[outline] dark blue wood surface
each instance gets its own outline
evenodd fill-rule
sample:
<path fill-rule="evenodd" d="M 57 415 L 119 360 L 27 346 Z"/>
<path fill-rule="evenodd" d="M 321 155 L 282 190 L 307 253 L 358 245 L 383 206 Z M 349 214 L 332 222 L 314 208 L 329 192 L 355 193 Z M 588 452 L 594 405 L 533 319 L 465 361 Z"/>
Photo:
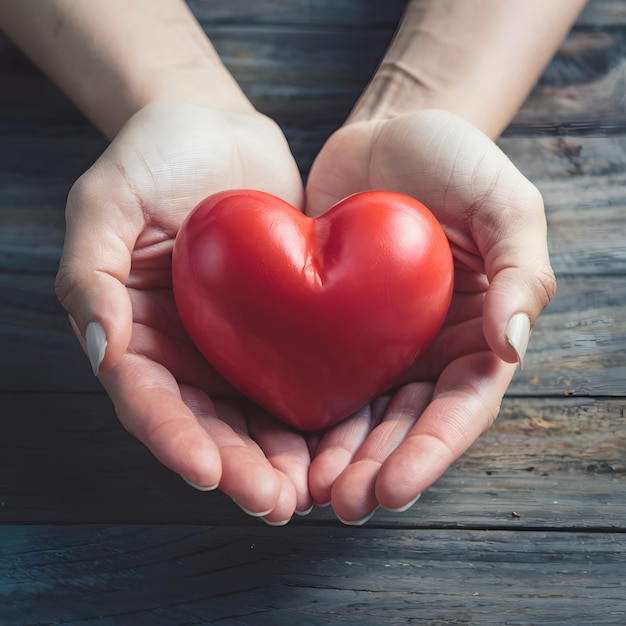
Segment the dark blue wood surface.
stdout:
<path fill-rule="evenodd" d="M 62 95 L 5 40 L 0 37 L 0 523 L 0 626 L 87 625 L 297 624 L 625 624 L 626 620 L 626 77 L 626 4 L 621 0 L 592 0 L 565 44 L 499 143 L 506 153 L 543 192 L 548 216 L 552 257 L 559 281 L 559 293 L 534 331 L 525 369 L 517 373 L 495 426 L 406 514 L 378 512 L 365 528 L 343 528 L 325 508 L 282 528 L 269 528 L 245 515 L 222 493 L 197 493 L 161 466 L 123 430 L 77 344 L 52 289 L 63 239 L 65 197 L 74 180 L 107 145 Z M 324 139 L 342 123 L 390 39 L 405 2 L 369 0 L 228 1 L 191 0 L 191 6 L 227 64 L 255 104 L 283 126 L 304 176 Z"/>

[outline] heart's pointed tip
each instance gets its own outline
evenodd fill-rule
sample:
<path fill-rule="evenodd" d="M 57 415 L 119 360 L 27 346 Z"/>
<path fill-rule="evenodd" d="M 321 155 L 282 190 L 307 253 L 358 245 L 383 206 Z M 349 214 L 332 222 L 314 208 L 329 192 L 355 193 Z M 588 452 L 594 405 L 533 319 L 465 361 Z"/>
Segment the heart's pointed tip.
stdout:
<path fill-rule="evenodd" d="M 312 416 L 309 418 L 304 418 L 299 414 L 296 416 L 283 417 L 277 416 L 278 419 L 295 430 L 309 434 L 320 433 L 329 429 L 335 426 L 349 417 L 342 415 L 324 419 L 317 416 Z"/>

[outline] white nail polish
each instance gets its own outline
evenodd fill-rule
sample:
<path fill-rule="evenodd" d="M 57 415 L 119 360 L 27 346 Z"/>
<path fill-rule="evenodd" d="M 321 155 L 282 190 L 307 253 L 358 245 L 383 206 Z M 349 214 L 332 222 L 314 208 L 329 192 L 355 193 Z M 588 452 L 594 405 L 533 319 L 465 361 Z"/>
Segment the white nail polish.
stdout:
<path fill-rule="evenodd" d="M 276 522 L 269 521 L 265 518 L 261 518 L 267 525 L 275 527 L 285 526 L 289 523 L 291 518 L 284 520 Z"/>
<path fill-rule="evenodd" d="M 353 521 L 349 521 L 345 520 L 336 514 L 336 516 L 339 520 L 342 523 L 349 526 L 362 526 L 368 522 L 374 515 L 377 509 L 374 509 L 372 512 L 361 518 Z"/>
<path fill-rule="evenodd" d="M 295 513 L 299 516 L 305 516 L 309 515 L 312 511 L 314 507 L 311 505 L 308 509 L 300 511 L 301 510 L 295 510 Z"/>
<path fill-rule="evenodd" d="M 506 328 L 506 337 L 508 342 L 515 350 L 520 367 L 523 367 L 524 357 L 527 349 L 530 336 L 530 320 L 528 315 L 524 313 L 516 313 L 510 320 Z"/>
<path fill-rule="evenodd" d="M 107 345 L 107 341 L 104 329 L 100 323 L 96 321 L 92 321 L 87 326 L 85 332 L 85 337 L 87 345 L 87 349 L 89 358 L 94 376 L 98 375 L 100 365 L 104 358 Z"/>
<path fill-rule="evenodd" d="M 233 498 L 232 497 L 233 502 L 243 511 L 247 514 L 253 517 L 263 517 L 267 515 L 272 512 L 273 508 L 265 511 L 257 512 L 253 512 L 241 505 L 238 501 Z"/>
<path fill-rule="evenodd" d="M 397 508 L 389 508 L 385 507 L 389 512 L 403 513 L 410 509 L 420 498 L 421 497 L 421 493 L 420 493 L 411 501 L 407 504 Z"/>
<path fill-rule="evenodd" d="M 195 483 L 183 475 L 181 475 L 181 478 L 190 486 L 199 491 L 206 492 L 215 490 L 218 486 L 217 484 L 212 486 L 207 487 L 203 487 Z"/>

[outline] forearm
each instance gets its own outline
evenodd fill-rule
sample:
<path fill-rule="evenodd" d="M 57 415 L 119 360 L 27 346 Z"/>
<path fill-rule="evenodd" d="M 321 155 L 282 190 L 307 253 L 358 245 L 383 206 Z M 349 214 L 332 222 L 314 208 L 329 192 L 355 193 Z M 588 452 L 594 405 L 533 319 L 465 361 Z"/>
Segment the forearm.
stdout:
<path fill-rule="evenodd" d="M 549 61 L 555 53 L 585 4 L 587 0 L 413 0 L 408 6 L 401 24 L 378 70 L 354 108 L 348 121 L 390 118 L 416 109 L 441 108 L 459 114 L 493 138 L 498 136 L 514 116 Z"/>
<path fill-rule="evenodd" d="M 221 62 L 217 54 L 183 0 L 26 0 L 0 0 L 0 23 L 7 34 L 68 96 L 105 135 L 112 138 L 131 115 L 151 102 L 162 100 L 181 100 L 229 110 L 252 110 L 252 106 Z"/>

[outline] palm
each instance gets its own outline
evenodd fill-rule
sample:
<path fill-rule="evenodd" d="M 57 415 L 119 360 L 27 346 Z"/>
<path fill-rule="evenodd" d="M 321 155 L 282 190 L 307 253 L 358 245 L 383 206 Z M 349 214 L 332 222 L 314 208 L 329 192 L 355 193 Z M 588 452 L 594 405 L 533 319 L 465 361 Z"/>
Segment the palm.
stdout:
<path fill-rule="evenodd" d="M 381 504 L 390 508 L 401 508 L 441 475 L 454 460 L 492 423 L 514 368 L 493 355 L 484 336 L 483 306 L 488 286 L 488 256 L 493 244 L 479 223 L 489 219 L 490 202 L 508 192 L 506 159 L 500 152 L 487 146 L 488 140 L 452 116 L 416 113 L 387 122 L 348 124 L 329 140 L 314 163 L 307 187 L 306 212 L 317 216 L 346 195 L 367 189 L 388 189 L 406 193 L 421 200 L 435 213 L 446 231 L 455 257 L 455 286 L 450 311 L 443 327 L 430 349 L 402 375 L 395 393 L 326 434 L 318 446 L 311 470 L 311 489 L 317 501 L 332 501 L 338 515 L 347 520 L 358 520 Z"/>
<path fill-rule="evenodd" d="M 179 113 L 172 107 L 159 110 L 129 128 L 107 151 L 106 158 L 115 163 L 120 180 L 109 183 L 112 188 L 130 197 L 129 209 L 124 212 L 125 219 L 136 217 L 141 228 L 130 252 L 130 270 L 126 283 L 133 307 L 134 327 L 130 350 L 165 365 L 180 384 L 192 385 L 212 394 L 231 390 L 209 367 L 191 346 L 177 314 L 171 291 L 171 254 L 178 229 L 189 212 L 200 200 L 213 193 L 230 188 L 263 188 L 296 204 L 300 204 L 301 184 L 279 131 L 268 121 L 258 116 L 230 116 L 198 108 L 188 108 Z M 272 153 L 271 168 L 268 164 L 267 152 Z"/>
<path fill-rule="evenodd" d="M 80 205 L 79 216 L 86 212 L 84 198 L 96 196 L 109 212 L 114 268 L 106 271 L 126 286 L 116 310 L 129 306 L 132 314 L 132 331 L 128 346 L 112 368 L 107 368 L 99 374 L 125 427 L 147 445 L 158 459 L 191 482 L 208 488 L 217 484 L 247 510 L 266 514 L 268 521 L 278 522 L 287 519 L 294 510 L 310 507 L 306 476 L 308 452 L 304 438 L 286 430 L 277 442 L 275 423 L 257 409 L 246 410 L 229 387 L 198 354 L 185 333 L 175 308 L 171 286 L 171 254 L 177 231 L 190 210 L 206 195 L 229 188 L 258 188 L 280 196 L 297 206 L 302 203 L 302 185 L 297 169 L 278 127 L 258 114 L 231 115 L 183 105 L 162 105 L 143 111 L 133 118 L 74 191 L 69 204 Z"/>

